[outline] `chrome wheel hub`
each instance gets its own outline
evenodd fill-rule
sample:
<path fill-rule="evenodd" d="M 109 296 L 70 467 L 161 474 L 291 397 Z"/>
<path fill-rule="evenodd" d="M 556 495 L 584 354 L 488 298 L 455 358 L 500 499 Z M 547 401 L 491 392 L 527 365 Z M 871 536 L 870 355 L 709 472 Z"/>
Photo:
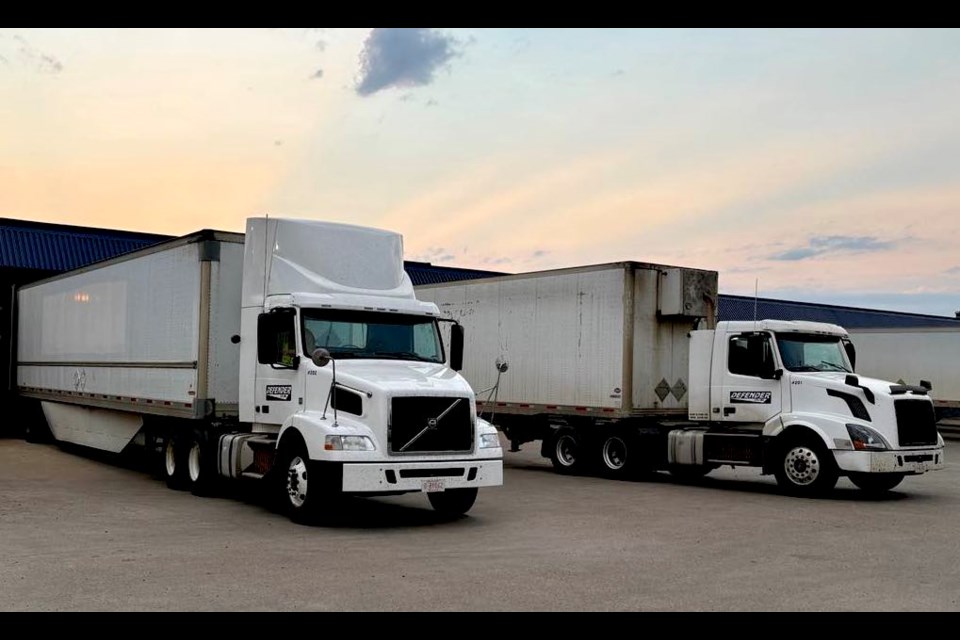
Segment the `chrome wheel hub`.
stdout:
<path fill-rule="evenodd" d="M 576 461 L 576 452 L 577 442 L 572 436 L 564 435 L 558 439 L 556 446 L 556 459 L 564 466 L 571 467 Z"/>
<path fill-rule="evenodd" d="M 305 461 L 299 456 L 295 456 L 291 461 L 288 467 L 286 483 L 286 488 L 288 497 L 292 505 L 297 508 L 302 507 L 306 501 L 307 497 L 308 484 L 307 479 L 307 466 Z"/>
<path fill-rule="evenodd" d="M 785 457 L 784 462 L 784 469 L 788 478 L 795 484 L 800 485 L 808 485 L 814 482 L 820 474 L 820 462 L 816 453 L 810 448 L 803 446 L 797 446 L 790 450 Z"/>
<path fill-rule="evenodd" d="M 175 447 L 172 439 L 166 442 L 164 454 L 164 464 L 167 477 L 173 477 L 176 472 L 176 462 Z"/>

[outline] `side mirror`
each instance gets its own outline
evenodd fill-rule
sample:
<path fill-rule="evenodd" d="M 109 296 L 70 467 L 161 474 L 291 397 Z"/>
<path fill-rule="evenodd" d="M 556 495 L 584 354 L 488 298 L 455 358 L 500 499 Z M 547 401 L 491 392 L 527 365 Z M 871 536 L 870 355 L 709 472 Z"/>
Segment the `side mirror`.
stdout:
<path fill-rule="evenodd" d="M 451 327 L 450 365 L 454 371 L 461 371 L 463 367 L 464 337 L 465 337 L 464 327 L 459 324 L 453 324 Z"/>
<path fill-rule="evenodd" d="M 330 352 L 324 348 L 316 348 L 311 354 L 311 359 L 314 364 L 319 367 L 325 367 L 332 359 Z"/>

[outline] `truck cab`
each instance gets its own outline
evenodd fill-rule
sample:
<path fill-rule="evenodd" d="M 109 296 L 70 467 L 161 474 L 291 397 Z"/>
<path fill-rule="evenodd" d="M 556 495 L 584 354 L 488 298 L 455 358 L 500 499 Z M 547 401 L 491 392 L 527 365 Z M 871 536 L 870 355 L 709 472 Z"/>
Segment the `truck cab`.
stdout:
<path fill-rule="evenodd" d="M 231 477 L 275 477 L 285 508 L 294 518 L 314 516 L 337 495 L 389 495 L 424 491 L 437 511 L 464 514 L 473 504 L 479 487 L 502 485 L 502 452 L 495 427 L 477 417 L 474 392 L 459 373 L 463 347 L 463 328 L 451 332 L 449 349 L 441 339 L 439 311 L 434 304 L 416 300 L 409 278 L 402 268 L 402 237 L 390 232 L 338 224 L 256 218 L 248 221 L 245 243 L 240 365 L 240 423 L 251 424 L 251 432 L 224 435 L 220 447 L 219 474 Z"/>
<path fill-rule="evenodd" d="M 943 468 L 943 439 L 938 435 L 929 387 L 896 384 L 855 374 L 855 350 L 845 329 L 833 324 L 765 320 L 757 322 L 719 322 L 714 330 L 691 331 L 689 419 L 710 425 L 706 431 L 673 434 L 673 440 L 699 442 L 701 455 L 671 461 L 676 463 L 753 465 L 775 475 L 782 486 L 798 493 L 815 493 L 832 487 L 843 474 L 864 490 L 885 490 L 897 485 L 905 476 Z"/>

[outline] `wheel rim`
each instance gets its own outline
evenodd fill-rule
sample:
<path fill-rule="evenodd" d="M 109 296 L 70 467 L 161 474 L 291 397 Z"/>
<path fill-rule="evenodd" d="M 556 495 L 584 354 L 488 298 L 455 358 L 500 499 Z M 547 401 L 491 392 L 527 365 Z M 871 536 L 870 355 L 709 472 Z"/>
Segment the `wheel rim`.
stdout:
<path fill-rule="evenodd" d="M 190 449 L 188 457 L 188 471 L 191 482 L 196 482 L 200 477 L 201 470 L 200 469 L 201 455 L 200 444 L 197 442 L 193 442 Z"/>
<path fill-rule="evenodd" d="M 307 466 L 305 461 L 299 456 L 295 456 L 291 461 L 288 467 L 286 485 L 287 494 L 291 504 L 297 508 L 302 507 L 306 501 L 308 488 L 307 477 Z"/>
<path fill-rule="evenodd" d="M 602 452 L 605 465 L 610 469 L 615 470 L 622 469 L 626 463 L 627 449 L 625 442 L 619 437 L 614 436 L 608 438 L 604 443 Z"/>
<path fill-rule="evenodd" d="M 572 467 L 576 462 L 576 455 L 577 443 L 575 438 L 569 435 L 563 435 L 557 440 L 556 449 L 556 458 L 559 463 L 566 467 Z"/>
<path fill-rule="evenodd" d="M 176 462 L 175 447 L 172 439 L 166 442 L 164 456 L 164 464 L 167 477 L 173 477 L 176 472 Z"/>
<path fill-rule="evenodd" d="M 805 446 L 797 446 L 789 450 L 784 460 L 784 469 L 787 476 L 793 484 L 804 486 L 812 484 L 819 477 L 821 467 L 819 459 L 815 451 Z"/>

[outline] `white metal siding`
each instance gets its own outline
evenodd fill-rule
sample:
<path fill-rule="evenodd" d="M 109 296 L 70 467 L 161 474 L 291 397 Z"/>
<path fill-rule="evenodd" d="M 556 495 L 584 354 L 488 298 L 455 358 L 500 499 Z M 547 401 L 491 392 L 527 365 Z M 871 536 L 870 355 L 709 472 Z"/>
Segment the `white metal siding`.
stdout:
<path fill-rule="evenodd" d="M 495 360 L 501 356 L 509 362 L 509 369 L 502 377 L 498 400 L 502 402 L 550 405 L 619 408 L 621 400 L 615 389 L 622 388 L 623 324 L 623 268 L 616 267 L 602 270 L 576 271 L 561 274 L 434 287 L 417 288 L 418 299 L 436 302 L 442 315 L 459 319 L 467 331 L 463 374 L 477 392 L 492 386 L 496 378 Z"/>
<path fill-rule="evenodd" d="M 657 315 L 658 303 L 659 271 L 655 269 L 634 269 L 634 298 L 633 351 L 634 357 L 633 380 L 633 406 L 637 409 L 645 410 L 686 408 L 688 403 L 689 378 L 688 369 L 689 339 L 686 334 L 693 328 L 692 318 L 665 318 Z M 656 389 L 664 381 L 670 390 L 661 401 Z"/>
<path fill-rule="evenodd" d="M 872 330 L 862 329 L 848 331 L 857 353 L 856 371 L 864 375 L 894 382 L 901 379 L 908 384 L 918 385 L 920 380 L 931 381 L 933 388 L 930 396 L 936 401 L 960 402 L 960 376 L 957 371 L 960 366 L 960 331 L 947 328 L 935 329 Z"/>
<path fill-rule="evenodd" d="M 196 361 L 198 348 L 200 270 L 197 244 L 173 248 L 22 289 L 19 295 L 18 362 L 46 364 L 18 367 L 18 385 L 31 387 L 188 403 L 194 401 L 196 389 L 196 369 L 181 369 L 77 366 L 73 364 L 59 366 L 55 363 L 134 363 L 152 364 Z"/>
<path fill-rule="evenodd" d="M 220 246 L 220 261 L 211 263 L 211 296 L 209 354 L 209 372 L 208 395 L 216 400 L 218 407 L 237 404 L 239 400 L 240 345 L 231 342 L 231 337 L 240 334 L 240 318 L 244 244 L 223 242 Z"/>

